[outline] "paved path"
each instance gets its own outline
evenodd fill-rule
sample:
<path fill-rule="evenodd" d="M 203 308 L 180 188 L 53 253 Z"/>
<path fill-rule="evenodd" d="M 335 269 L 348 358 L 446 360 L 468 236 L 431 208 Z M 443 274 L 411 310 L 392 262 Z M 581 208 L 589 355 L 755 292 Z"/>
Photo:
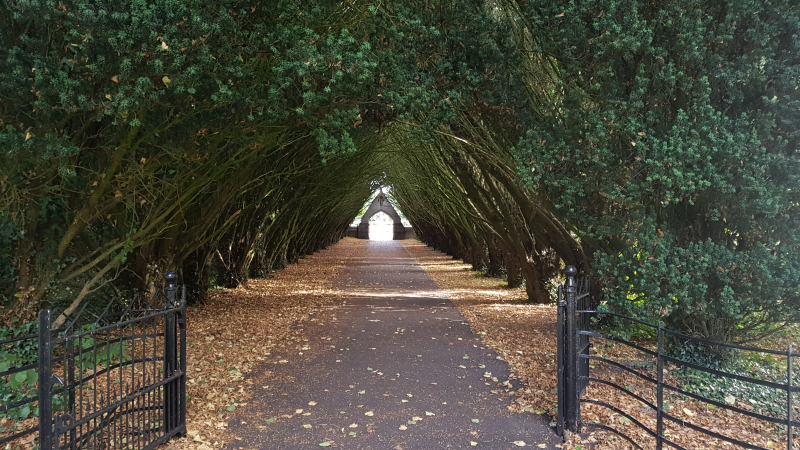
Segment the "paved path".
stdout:
<path fill-rule="evenodd" d="M 483 449 L 517 449 L 516 441 L 524 441 L 527 448 L 554 448 L 560 441 L 549 428 L 545 419 L 533 414 L 510 413 L 507 408 L 513 399 L 490 392 L 504 388 L 483 375 L 490 372 L 500 383 L 508 379 L 508 366 L 474 336 L 464 318 L 430 278 L 397 241 L 369 241 L 361 257 L 353 260 L 334 283 L 334 287 L 346 292 L 358 292 L 345 299 L 336 310 L 337 322 L 327 322 L 325 331 L 310 330 L 331 338 L 326 344 L 336 348 L 303 361 L 281 365 L 266 364 L 262 370 L 273 370 L 281 381 L 251 399 L 247 407 L 229 423 L 230 432 L 239 437 L 228 449 L 309 449 L 329 440 L 330 448 L 353 449 L 421 450 L 478 448 Z M 311 336 L 312 346 L 321 343 L 320 336 Z M 264 423 L 268 417 L 277 417 L 274 423 Z"/>

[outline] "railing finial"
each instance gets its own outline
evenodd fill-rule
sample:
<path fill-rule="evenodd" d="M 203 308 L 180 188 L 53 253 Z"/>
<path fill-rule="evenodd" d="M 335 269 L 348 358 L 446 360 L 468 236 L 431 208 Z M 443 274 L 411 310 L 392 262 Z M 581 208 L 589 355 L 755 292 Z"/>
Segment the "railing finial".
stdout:
<path fill-rule="evenodd" d="M 566 284 L 565 282 L 566 287 L 572 287 L 576 286 L 575 276 L 577 275 L 577 270 L 573 265 L 568 265 L 565 269 L 564 274 L 566 278 Z"/>

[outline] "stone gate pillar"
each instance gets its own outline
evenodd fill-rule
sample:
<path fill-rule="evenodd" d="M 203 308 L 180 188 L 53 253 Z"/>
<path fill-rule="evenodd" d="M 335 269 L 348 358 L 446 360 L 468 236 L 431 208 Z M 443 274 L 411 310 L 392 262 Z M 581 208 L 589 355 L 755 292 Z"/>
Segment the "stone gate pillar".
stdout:
<path fill-rule="evenodd" d="M 358 225 L 357 238 L 360 239 L 369 239 L 369 222 L 365 223 L 363 222 Z"/>
<path fill-rule="evenodd" d="M 401 240 L 405 239 L 406 234 L 404 225 L 401 223 L 394 223 L 393 226 L 393 240 Z"/>

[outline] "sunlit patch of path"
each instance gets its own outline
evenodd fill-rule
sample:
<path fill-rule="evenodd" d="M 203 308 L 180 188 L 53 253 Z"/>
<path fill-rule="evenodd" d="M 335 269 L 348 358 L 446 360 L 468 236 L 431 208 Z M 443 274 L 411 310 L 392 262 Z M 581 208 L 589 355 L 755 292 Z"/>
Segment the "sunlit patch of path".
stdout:
<path fill-rule="evenodd" d="M 311 329 L 310 347 L 326 346 L 327 350 L 307 358 L 283 364 L 266 363 L 261 370 L 273 372 L 269 388 L 257 390 L 247 406 L 230 421 L 229 430 L 237 439 L 228 444 L 230 449 L 295 449 L 316 448 L 321 444 L 334 448 L 361 449 L 458 449 L 469 448 L 502 449 L 518 448 L 524 441 L 526 447 L 553 449 L 559 442 L 542 416 L 509 412 L 512 399 L 499 394 L 507 389 L 523 389 L 515 379 L 509 380 L 509 366 L 495 353 L 482 345 L 461 314 L 397 241 L 370 241 L 363 246 L 363 253 L 347 261 L 347 266 L 330 287 L 343 295 L 332 312 L 336 319 Z"/>

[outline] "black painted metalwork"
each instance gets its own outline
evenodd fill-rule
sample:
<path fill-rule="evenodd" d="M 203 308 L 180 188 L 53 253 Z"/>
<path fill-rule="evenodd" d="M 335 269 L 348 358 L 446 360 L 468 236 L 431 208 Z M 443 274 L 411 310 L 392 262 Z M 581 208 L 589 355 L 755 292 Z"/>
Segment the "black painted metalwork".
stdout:
<path fill-rule="evenodd" d="M 34 365 L 38 370 L 38 396 L 23 401 L 39 408 L 39 425 L 0 439 L 3 444 L 37 432 L 39 449 L 151 449 L 175 436 L 186 432 L 186 336 L 185 289 L 179 289 L 175 272 L 165 274 L 166 288 L 157 291 L 150 299 L 135 298 L 129 303 L 110 302 L 102 311 L 92 311 L 85 305 L 75 316 L 67 317 L 49 310 L 39 311 L 38 336 L 25 337 L 38 340 L 38 362 Z M 7 375 L 32 368 L 26 366 L 1 373 Z M 6 410 L 24 403 L 3 406 Z M 55 329 L 54 323 L 63 323 Z"/>
<path fill-rule="evenodd" d="M 589 277 L 584 277 L 576 281 L 577 269 L 568 265 L 565 271 L 566 283 L 558 288 L 558 317 L 557 322 L 558 344 L 557 361 L 558 373 L 558 413 L 557 430 L 558 434 L 563 436 L 564 430 L 579 432 L 580 428 L 580 399 L 589 384 L 589 360 L 581 358 L 577 355 L 588 355 L 590 346 L 589 337 L 581 334 L 577 331 L 588 328 L 587 318 L 583 314 L 579 314 L 579 310 L 588 308 L 590 299 L 589 284 Z"/>
<path fill-rule="evenodd" d="M 793 397 L 800 389 L 793 381 L 794 372 L 793 367 L 800 353 L 796 353 L 790 345 L 786 351 L 767 349 L 730 343 L 722 343 L 694 337 L 666 329 L 662 322 L 657 325 L 607 311 L 599 311 L 591 309 L 588 276 L 576 281 L 577 270 L 569 265 L 565 271 L 566 283 L 558 289 L 557 357 L 558 361 L 558 409 L 557 432 L 562 437 L 568 432 L 580 432 L 582 427 L 602 429 L 617 434 L 637 448 L 642 448 L 642 444 L 661 450 L 667 446 L 681 450 L 681 446 L 669 440 L 669 435 L 665 431 L 665 420 L 743 448 L 767 450 L 757 445 L 741 441 L 697 425 L 686 419 L 669 414 L 665 408 L 665 396 L 669 395 L 686 397 L 736 413 L 786 427 L 787 450 L 793 450 L 793 433 L 800 424 L 795 418 Z M 685 367 L 715 375 L 786 392 L 786 417 L 770 416 L 704 397 L 669 384 L 663 379 L 668 365 L 674 368 Z M 667 335 L 674 341 L 691 342 L 731 349 L 764 353 L 786 358 L 786 383 L 770 381 L 709 368 L 668 355 L 664 347 Z M 590 318 L 602 316 L 629 321 L 652 329 L 657 335 L 657 348 L 651 349 L 630 342 L 626 339 L 590 330 Z M 606 385 L 616 390 L 619 394 L 635 399 L 645 408 L 653 411 L 656 419 L 655 430 L 648 427 L 630 413 L 606 402 L 582 397 L 590 383 Z M 652 442 L 640 443 L 624 430 L 610 424 L 582 421 L 581 403 L 590 403 L 606 408 L 627 419 L 630 425 L 641 429 L 652 438 Z M 622 344 L 655 360 L 638 368 L 591 353 L 591 338 Z M 616 370 L 634 375 L 654 388 L 654 398 L 647 399 L 651 394 L 639 395 L 613 381 L 591 376 L 589 361 L 594 361 Z"/>
<path fill-rule="evenodd" d="M 20 360 L 13 357 L 9 354 L 3 358 L 10 358 L 4 361 L 3 370 L 0 370 L 0 378 L 9 380 L 16 375 L 38 369 L 38 364 L 29 360 Z M 0 447 L 4 448 L 6 444 L 17 440 L 35 433 L 38 431 L 36 424 L 29 425 L 25 422 L 21 422 L 13 425 L 5 431 L 6 436 L 0 438 Z M 0 413 L 7 414 L 16 412 L 24 408 L 31 409 L 35 408 L 38 398 L 34 392 L 19 394 L 25 396 L 11 400 L 7 403 L 0 404 Z M 6 350 L 10 348 L 13 354 L 13 348 L 19 346 L 36 348 L 35 344 L 38 338 L 37 334 L 18 336 L 8 339 L 0 340 L 0 350 Z"/>

